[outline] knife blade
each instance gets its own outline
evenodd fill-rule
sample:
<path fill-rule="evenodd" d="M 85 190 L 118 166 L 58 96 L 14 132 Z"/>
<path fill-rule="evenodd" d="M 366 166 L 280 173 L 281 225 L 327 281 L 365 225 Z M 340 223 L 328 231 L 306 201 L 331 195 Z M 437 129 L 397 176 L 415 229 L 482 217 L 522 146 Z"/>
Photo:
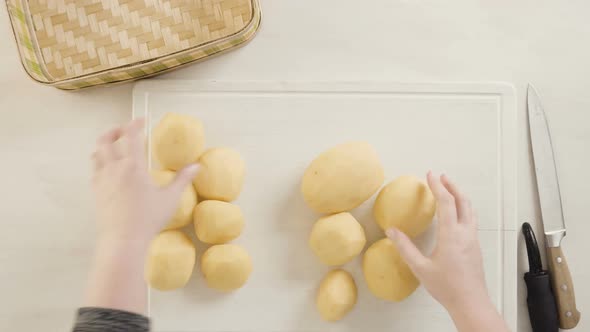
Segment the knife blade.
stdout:
<path fill-rule="evenodd" d="M 550 132 L 545 114 L 538 95 L 533 86 L 529 84 L 527 94 L 528 116 L 530 135 L 539 202 L 544 229 L 548 263 L 554 295 L 556 296 L 558 313 L 561 329 L 572 329 L 578 324 L 581 315 L 576 307 L 574 289 L 569 269 L 561 247 L 561 242 L 566 234 L 566 230 L 562 207 L 561 197 Z"/>

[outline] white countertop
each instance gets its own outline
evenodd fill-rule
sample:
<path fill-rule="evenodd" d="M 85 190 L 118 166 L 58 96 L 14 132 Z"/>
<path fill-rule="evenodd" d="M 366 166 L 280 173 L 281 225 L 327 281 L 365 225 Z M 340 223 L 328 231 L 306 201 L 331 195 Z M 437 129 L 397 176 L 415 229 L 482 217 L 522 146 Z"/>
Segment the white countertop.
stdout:
<path fill-rule="evenodd" d="M 519 222 L 538 220 L 526 127 L 525 91 L 527 83 L 533 83 L 541 95 L 552 132 L 568 232 L 563 244 L 572 272 L 582 320 L 576 331 L 590 330 L 590 284 L 582 282 L 590 278 L 590 267 L 588 263 L 590 223 L 586 215 L 590 175 L 590 96 L 586 91 L 590 84 L 589 2 L 582 0 L 563 2 L 456 1 L 451 4 L 439 1 L 345 0 L 261 0 L 264 17 L 259 35 L 246 47 L 220 57 L 165 75 L 162 79 L 313 81 L 504 81 L 513 83 L 517 88 L 519 107 L 519 178 L 518 186 Z M 0 151 L 4 161 L 0 181 L 2 231 L 0 235 L 0 331 L 67 330 L 81 297 L 93 239 L 93 215 L 89 179 L 89 158 L 96 136 L 105 129 L 130 118 L 132 84 L 71 93 L 36 84 L 26 76 L 19 62 L 5 7 L 0 5 L 0 63 Z M 528 317 L 519 316 L 520 331 L 530 331 Z M 527 267 L 520 240 L 521 271 Z M 525 292 L 520 282 L 520 305 L 525 307 Z"/>

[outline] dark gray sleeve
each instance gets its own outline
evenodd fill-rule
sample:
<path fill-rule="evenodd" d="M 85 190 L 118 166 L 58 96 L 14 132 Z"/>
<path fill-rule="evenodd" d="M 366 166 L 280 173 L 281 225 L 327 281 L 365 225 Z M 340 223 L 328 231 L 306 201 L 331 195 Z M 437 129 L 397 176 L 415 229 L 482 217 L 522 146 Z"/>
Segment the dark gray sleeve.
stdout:
<path fill-rule="evenodd" d="M 138 314 L 125 311 L 102 308 L 82 308 L 78 310 L 77 319 L 72 332 L 148 332 L 150 329 L 150 323 L 148 318 Z"/>

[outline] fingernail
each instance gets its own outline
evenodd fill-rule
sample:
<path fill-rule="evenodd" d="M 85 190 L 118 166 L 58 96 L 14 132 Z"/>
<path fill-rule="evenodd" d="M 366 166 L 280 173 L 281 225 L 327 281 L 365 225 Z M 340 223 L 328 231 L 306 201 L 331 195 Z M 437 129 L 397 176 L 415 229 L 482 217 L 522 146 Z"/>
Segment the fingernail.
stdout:
<path fill-rule="evenodd" d="M 386 232 L 385 232 L 388 237 L 389 238 L 393 240 L 397 240 L 398 232 L 395 228 L 389 228 L 391 229 L 387 229 Z"/>
<path fill-rule="evenodd" d="M 191 173 L 195 173 L 199 170 L 200 166 L 197 164 L 191 164 L 186 167 L 186 171 Z"/>

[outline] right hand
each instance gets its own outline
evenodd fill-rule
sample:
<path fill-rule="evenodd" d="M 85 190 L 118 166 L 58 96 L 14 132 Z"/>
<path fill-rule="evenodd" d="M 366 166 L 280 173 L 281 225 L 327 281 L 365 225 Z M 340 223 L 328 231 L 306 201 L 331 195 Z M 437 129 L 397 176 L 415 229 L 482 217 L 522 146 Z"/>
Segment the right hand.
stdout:
<path fill-rule="evenodd" d="M 437 201 L 438 237 L 435 249 L 430 257 L 426 257 L 420 252 L 407 235 L 396 229 L 391 229 L 386 232 L 387 236 L 397 245 L 401 255 L 415 275 L 431 295 L 450 312 L 461 311 L 468 306 L 479 307 L 483 304 L 492 303 L 489 298 L 485 281 L 482 256 L 477 234 L 477 226 L 476 217 L 469 201 L 446 176 L 435 177 L 430 171 L 427 176 L 428 184 Z"/>

